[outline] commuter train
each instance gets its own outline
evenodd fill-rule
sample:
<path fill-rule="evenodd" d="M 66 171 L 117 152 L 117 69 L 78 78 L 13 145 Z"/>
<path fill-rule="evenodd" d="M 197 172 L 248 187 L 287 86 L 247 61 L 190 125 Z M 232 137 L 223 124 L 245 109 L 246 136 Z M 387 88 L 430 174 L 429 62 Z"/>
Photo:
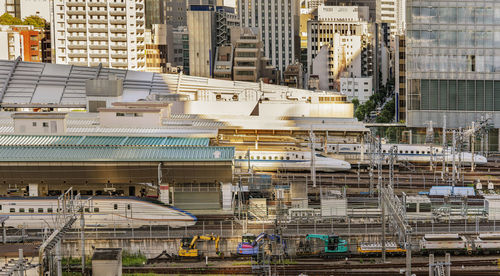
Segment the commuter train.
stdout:
<path fill-rule="evenodd" d="M 279 169 L 284 169 L 294 171 L 308 171 L 311 167 L 311 153 L 306 151 L 288 151 L 284 152 L 278 151 L 250 151 L 250 160 L 248 157 L 248 152 L 245 151 L 235 152 L 235 161 L 236 165 L 243 169 L 248 169 L 249 164 L 252 169 L 260 171 L 275 171 Z M 345 171 L 351 169 L 350 163 L 342 160 L 335 159 L 316 153 L 314 160 L 316 171 L 328 172 Z"/>
<path fill-rule="evenodd" d="M 195 225 L 197 219 L 195 216 L 187 212 L 171 206 L 168 206 L 156 200 L 146 198 L 128 197 L 92 197 L 84 208 L 84 215 L 85 226 L 91 228 L 99 227 L 100 228 L 137 228 L 142 226 L 157 225 L 167 226 L 175 228 Z M 4 225 L 9 227 L 35 229 L 53 228 L 56 221 L 58 205 L 58 201 L 56 197 L 32 197 L 28 198 L 18 197 L 0 197 L 0 216 L 9 216 Z M 79 227 L 80 223 L 75 221 L 74 227 Z"/>
<path fill-rule="evenodd" d="M 436 162 L 442 161 L 443 152 L 444 152 L 445 160 L 449 163 L 453 161 L 453 155 L 449 149 L 443 151 L 443 147 L 439 146 L 432 147 L 433 154 L 431 154 L 431 147 L 427 145 L 389 144 L 381 144 L 383 154 L 387 159 L 391 147 L 395 145 L 398 147 L 398 160 L 417 163 L 430 162 L 431 158 Z M 326 149 L 328 153 L 347 154 L 360 154 L 362 150 L 361 144 L 328 144 Z M 455 153 L 455 161 L 458 162 L 460 157 L 462 163 L 466 165 L 471 165 L 472 161 L 472 153 L 469 152 Z M 474 161 L 476 165 L 483 165 L 487 163 L 487 159 L 483 156 L 474 153 Z M 365 144 L 364 149 L 365 154 L 368 154 L 369 145 Z"/>

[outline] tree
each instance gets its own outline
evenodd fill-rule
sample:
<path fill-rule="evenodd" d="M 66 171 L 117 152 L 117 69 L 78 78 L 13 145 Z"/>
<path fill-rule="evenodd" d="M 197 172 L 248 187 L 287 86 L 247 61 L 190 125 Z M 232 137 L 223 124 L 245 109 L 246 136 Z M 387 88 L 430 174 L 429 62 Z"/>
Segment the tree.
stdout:
<path fill-rule="evenodd" d="M 356 110 L 354 114 L 354 115 L 358 120 L 359 121 L 363 121 L 366 115 L 365 105 L 360 105 Z"/>
<path fill-rule="evenodd" d="M 35 27 L 39 27 L 44 28 L 46 25 L 46 20 L 40 17 L 35 15 L 32 15 L 25 18 L 23 23 L 26 25 L 32 25 Z"/>
<path fill-rule="evenodd" d="M 18 18 L 14 17 L 8 13 L 4 13 L 4 14 L 0 16 L 0 25 L 21 25 L 24 23 Z"/>
<path fill-rule="evenodd" d="M 359 100 L 356 98 L 355 98 L 351 101 L 354 106 L 354 109 L 355 111 L 360 104 Z"/>

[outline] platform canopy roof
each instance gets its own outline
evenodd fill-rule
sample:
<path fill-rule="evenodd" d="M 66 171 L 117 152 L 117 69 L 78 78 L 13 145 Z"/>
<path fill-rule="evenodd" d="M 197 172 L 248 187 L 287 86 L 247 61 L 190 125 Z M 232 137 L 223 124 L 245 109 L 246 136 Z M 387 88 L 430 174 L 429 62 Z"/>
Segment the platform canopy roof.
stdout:
<path fill-rule="evenodd" d="M 209 146 L 209 138 L 189 138 L 167 137 L 144 137 L 122 136 L 93 136 L 71 135 L 0 135 L 0 146 L 156 146 L 160 147 L 183 146 Z"/>
<path fill-rule="evenodd" d="M 229 161 L 233 160 L 234 154 L 234 147 L 208 147 L 204 146 L 192 147 L 186 147 L 176 146 L 168 147 L 146 146 L 96 146 L 84 145 L 82 146 L 0 146 L 0 162 L 133 162 L 192 161 Z"/>

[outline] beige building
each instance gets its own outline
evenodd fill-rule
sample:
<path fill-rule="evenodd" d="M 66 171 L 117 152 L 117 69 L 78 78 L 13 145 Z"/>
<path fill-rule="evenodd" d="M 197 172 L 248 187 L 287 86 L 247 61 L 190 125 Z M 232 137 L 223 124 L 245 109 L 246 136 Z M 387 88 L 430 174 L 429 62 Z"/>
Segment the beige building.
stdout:
<path fill-rule="evenodd" d="M 52 6 L 53 19 L 51 23 L 52 33 L 53 61 L 58 64 L 67 64 L 85 66 L 96 66 L 100 64 L 105 67 L 138 70 L 143 71 L 146 65 L 144 35 L 145 30 L 144 5 L 144 0 L 97 0 L 93 1 L 77 0 L 66 1 L 60 0 L 54 0 Z"/>
<path fill-rule="evenodd" d="M 170 113 L 169 103 L 135 102 L 137 103 L 113 103 L 113 107 L 107 108 L 100 108 L 99 111 L 100 127 L 118 128 L 158 128 L 162 126 L 163 119 L 168 118 Z"/>
<path fill-rule="evenodd" d="M 208 9 L 206 10 L 189 10 L 187 13 L 187 21 L 189 37 L 189 65 L 190 75 L 204 77 L 212 77 L 212 65 L 214 60 L 216 45 L 216 24 L 214 11 Z"/>
<path fill-rule="evenodd" d="M 14 113 L 12 116 L 14 123 L 14 132 L 17 134 L 58 134 L 66 132 L 66 120 L 67 114 L 65 113 L 49 112 L 51 113 L 35 112 L 23 112 L 19 113 Z"/>
<path fill-rule="evenodd" d="M 235 47 L 234 54 L 233 80 L 238 81 L 251 81 L 255 82 L 262 78 L 271 82 L 275 82 L 278 74 L 277 73 L 274 66 L 269 63 L 271 63 L 270 59 L 265 57 L 263 49 L 263 45 L 258 30 L 250 28 L 233 28 L 231 31 L 231 35 L 232 43 Z"/>

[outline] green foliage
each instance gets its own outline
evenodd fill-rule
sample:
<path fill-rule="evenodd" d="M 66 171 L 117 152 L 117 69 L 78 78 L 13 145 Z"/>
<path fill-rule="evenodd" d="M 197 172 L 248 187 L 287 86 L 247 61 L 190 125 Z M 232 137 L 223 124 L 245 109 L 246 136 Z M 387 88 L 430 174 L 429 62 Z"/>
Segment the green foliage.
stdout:
<path fill-rule="evenodd" d="M 45 19 L 35 15 L 32 15 L 25 18 L 23 23 L 25 24 L 23 25 L 32 25 L 35 27 L 39 27 L 43 28 L 46 26 L 46 22 Z"/>
<path fill-rule="evenodd" d="M 354 110 L 356 110 L 360 103 L 358 99 L 356 98 L 355 97 L 352 101 L 352 102 L 354 106 Z"/>
<path fill-rule="evenodd" d="M 383 109 L 382 108 L 381 114 L 377 117 L 376 122 L 379 123 L 388 123 L 392 122 L 393 119 L 395 114 L 395 99 L 393 98 L 388 102 L 387 102 Z"/>
<path fill-rule="evenodd" d="M 21 19 L 14 17 L 11 15 L 7 13 L 4 13 L 4 14 L 0 16 L 0 25 L 23 25 L 23 23 Z"/>
<path fill-rule="evenodd" d="M 29 16 L 24 19 L 24 21 L 18 18 L 13 16 L 8 13 L 4 13 L 4 14 L 0 16 L 0 25 L 32 25 L 36 27 L 45 27 L 46 23 L 44 19 L 40 17 L 35 15 Z"/>
<path fill-rule="evenodd" d="M 147 260 L 146 256 L 139 252 L 140 253 L 129 253 L 125 251 L 122 254 L 122 265 L 126 267 L 127 266 L 133 266 L 135 267 L 140 266 L 144 266 Z"/>

